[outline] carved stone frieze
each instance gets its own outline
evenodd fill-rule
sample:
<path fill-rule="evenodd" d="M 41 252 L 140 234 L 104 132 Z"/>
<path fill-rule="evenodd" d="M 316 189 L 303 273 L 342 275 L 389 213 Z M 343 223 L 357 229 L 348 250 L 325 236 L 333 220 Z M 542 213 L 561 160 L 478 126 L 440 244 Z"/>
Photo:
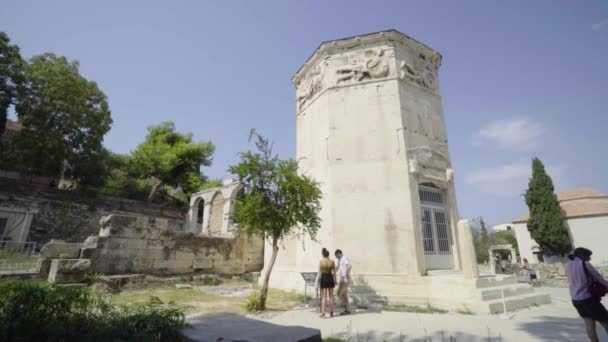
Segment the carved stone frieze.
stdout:
<path fill-rule="evenodd" d="M 447 170 L 446 168 L 446 178 L 449 183 L 451 183 L 453 181 L 454 177 L 454 172 L 452 168 L 448 168 Z"/>
<path fill-rule="evenodd" d="M 403 59 L 400 64 L 401 72 L 400 77 L 420 87 L 433 91 L 437 91 L 437 73 L 440 62 L 440 57 L 436 53 L 429 57 L 419 54 L 412 65 Z"/>
<path fill-rule="evenodd" d="M 433 149 L 429 147 L 416 147 L 408 150 L 409 158 L 415 160 L 422 166 L 435 168 L 440 169 L 445 169 L 449 167 L 449 162 L 447 157 L 440 152 Z"/>
<path fill-rule="evenodd" d="M 453 171 L 450 166 L 449 160 L 444 154 L 429 147 L 419 147 L 417 148 L 412 148 L 408 150 L 408 168 L 410 173 L 421 177 L 449 183 L 453 178 Z"/>
<path fill-rule="evenodd" d="M 363 52 L 362 56 L 353 59 L 353 62 L 349 65 L 339 67 L 336 71 L 336 85 L 345 82 L 359 82 L 368 79 L 379 79 L 387 77 L 389 74 L 389 68 L 388 63 L 385 57 L 385 51 L 381 49 L 368 49 Z"/>
<path fill-rule="evenodd" d="M 310 71 L 310 72 L 301 84 L 297 88 L 297 105 L 298 111 L 309 101 L 317 94 L 320 93 L 323 88 L 323 75 L 320 67 L 317 67 Z"/>

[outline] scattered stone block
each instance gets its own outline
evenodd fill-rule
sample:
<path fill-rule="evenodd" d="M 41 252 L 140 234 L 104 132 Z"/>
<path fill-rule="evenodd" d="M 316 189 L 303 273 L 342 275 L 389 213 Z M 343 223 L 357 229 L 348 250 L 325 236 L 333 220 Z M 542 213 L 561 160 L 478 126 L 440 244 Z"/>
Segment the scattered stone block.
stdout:
<path fill-rule="evenodd" d="M 193 286 L 189 284 L 175 284 L 175 287 L 178 289 L 189 289 L 193 288 Z"/>
<path fill-rule="evenodd" d="M 48 259 L 52 259 L 60 257 L 67 259 L 73 259 L 79 257 L 80 250 L 82 247 L 82 243 L 66 243 L 65 241 L 52 239 L 52 240 L 43 246 L 40 251 L 41 256 Z"/>
<path fill-rule="evenodd" d="M 56 284 L 77 283 L 84 281 L 91 266 L 91 261 L 88 259 L 53 259 L 49 270 L 48 281 Z"/>
<path fill-rule="evenodd" d="M 103 284 L 112 290 L 119 290 L 129 284 L 135 284 L 143 282 L 145 279 L 145 274 L 128 274 L 126 275 L 121 275 L 103 276 L 96 281 L 95 284 Z"/>

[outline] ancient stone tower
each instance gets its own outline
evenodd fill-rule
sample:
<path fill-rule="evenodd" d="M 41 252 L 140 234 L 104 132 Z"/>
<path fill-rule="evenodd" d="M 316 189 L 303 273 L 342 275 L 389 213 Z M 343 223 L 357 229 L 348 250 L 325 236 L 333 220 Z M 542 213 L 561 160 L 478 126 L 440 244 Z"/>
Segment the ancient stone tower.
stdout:
<path fill-rule="evenodd" d="M 297 159 L 301 172 L 317 180 L 322 188 L 322 225 L 317 241 L 298 238 L 285 241 L 271 279 L 271 286 L 301 290 L 304 285 L 300 272 L 317 272 L 321 248 L 342 249 L 351 261 L 357 282 L 394 301 L 429 303 L 431 295 L 429 271 L 448 270 L 473 279 L 478 275 L 469 232 L 459 234 L 458 213 L 438 76 L 442 57 L 438 52 L 397 31 L 391 30 L 322 43 L 292 79 L 296 88 L 297 108 Z"/>

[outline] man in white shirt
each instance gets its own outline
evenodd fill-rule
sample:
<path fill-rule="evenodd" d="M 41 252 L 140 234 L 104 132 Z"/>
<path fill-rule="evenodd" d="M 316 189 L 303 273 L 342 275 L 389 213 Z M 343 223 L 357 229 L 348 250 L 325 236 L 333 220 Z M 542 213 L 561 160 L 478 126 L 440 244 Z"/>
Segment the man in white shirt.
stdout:
<path fill-rule="evenodd" d="M 339 278 L 339 284 L 337 294 L 341 301 L 344 306 L 345 310 L 341 315 L 346 315 L 351 313 L 350 308 L 348 296 L 348 288 L 351 281 L 351 277 L 350 273 L 351 269 L 351 265 L 347 257 L 343 255 L 342 251 L 338 248 L 335 252 L 335 256 L 339 260 L 337 265 Z"/>

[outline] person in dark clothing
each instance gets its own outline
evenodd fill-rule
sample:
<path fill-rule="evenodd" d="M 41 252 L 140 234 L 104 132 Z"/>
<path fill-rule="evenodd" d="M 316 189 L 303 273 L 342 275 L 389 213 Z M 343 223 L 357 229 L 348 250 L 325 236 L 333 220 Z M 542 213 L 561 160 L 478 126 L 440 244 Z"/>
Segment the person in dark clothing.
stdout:
<path fill-rule="evenodd" d="M 608 333 L 608 312 L 601 302 L 601 297 L 595 294 L 590 290 L 591 284 L 597 283 L 601 286 L 608 287 L 608 281 L 589 263 L 592 253 L 589 249 L 578 247 L 568 257 L 571 261 L 566 266 L 566 273 L 568 278 L 571 297 L 573 305 L 585 323 L 587 334 L 591 342 L 599 342 L 596 329 L 596 322 L 599 322 Z"/>
<path fill-rule="evenodd" d="M 319 264 L 320 283 L 321 293 L 321 317 L 325 319 L 326 307 L 329 301 L 330 312 L 330 316 L 334 317 L 333 316 L 334 308 L 334 296 L 333 291 L 335 287 L 335 268 L 336 270 L 335 262 L 329 258 L 330 253 L 327 249 L 323 248 L 322 251 L 322 258 Z"/>

